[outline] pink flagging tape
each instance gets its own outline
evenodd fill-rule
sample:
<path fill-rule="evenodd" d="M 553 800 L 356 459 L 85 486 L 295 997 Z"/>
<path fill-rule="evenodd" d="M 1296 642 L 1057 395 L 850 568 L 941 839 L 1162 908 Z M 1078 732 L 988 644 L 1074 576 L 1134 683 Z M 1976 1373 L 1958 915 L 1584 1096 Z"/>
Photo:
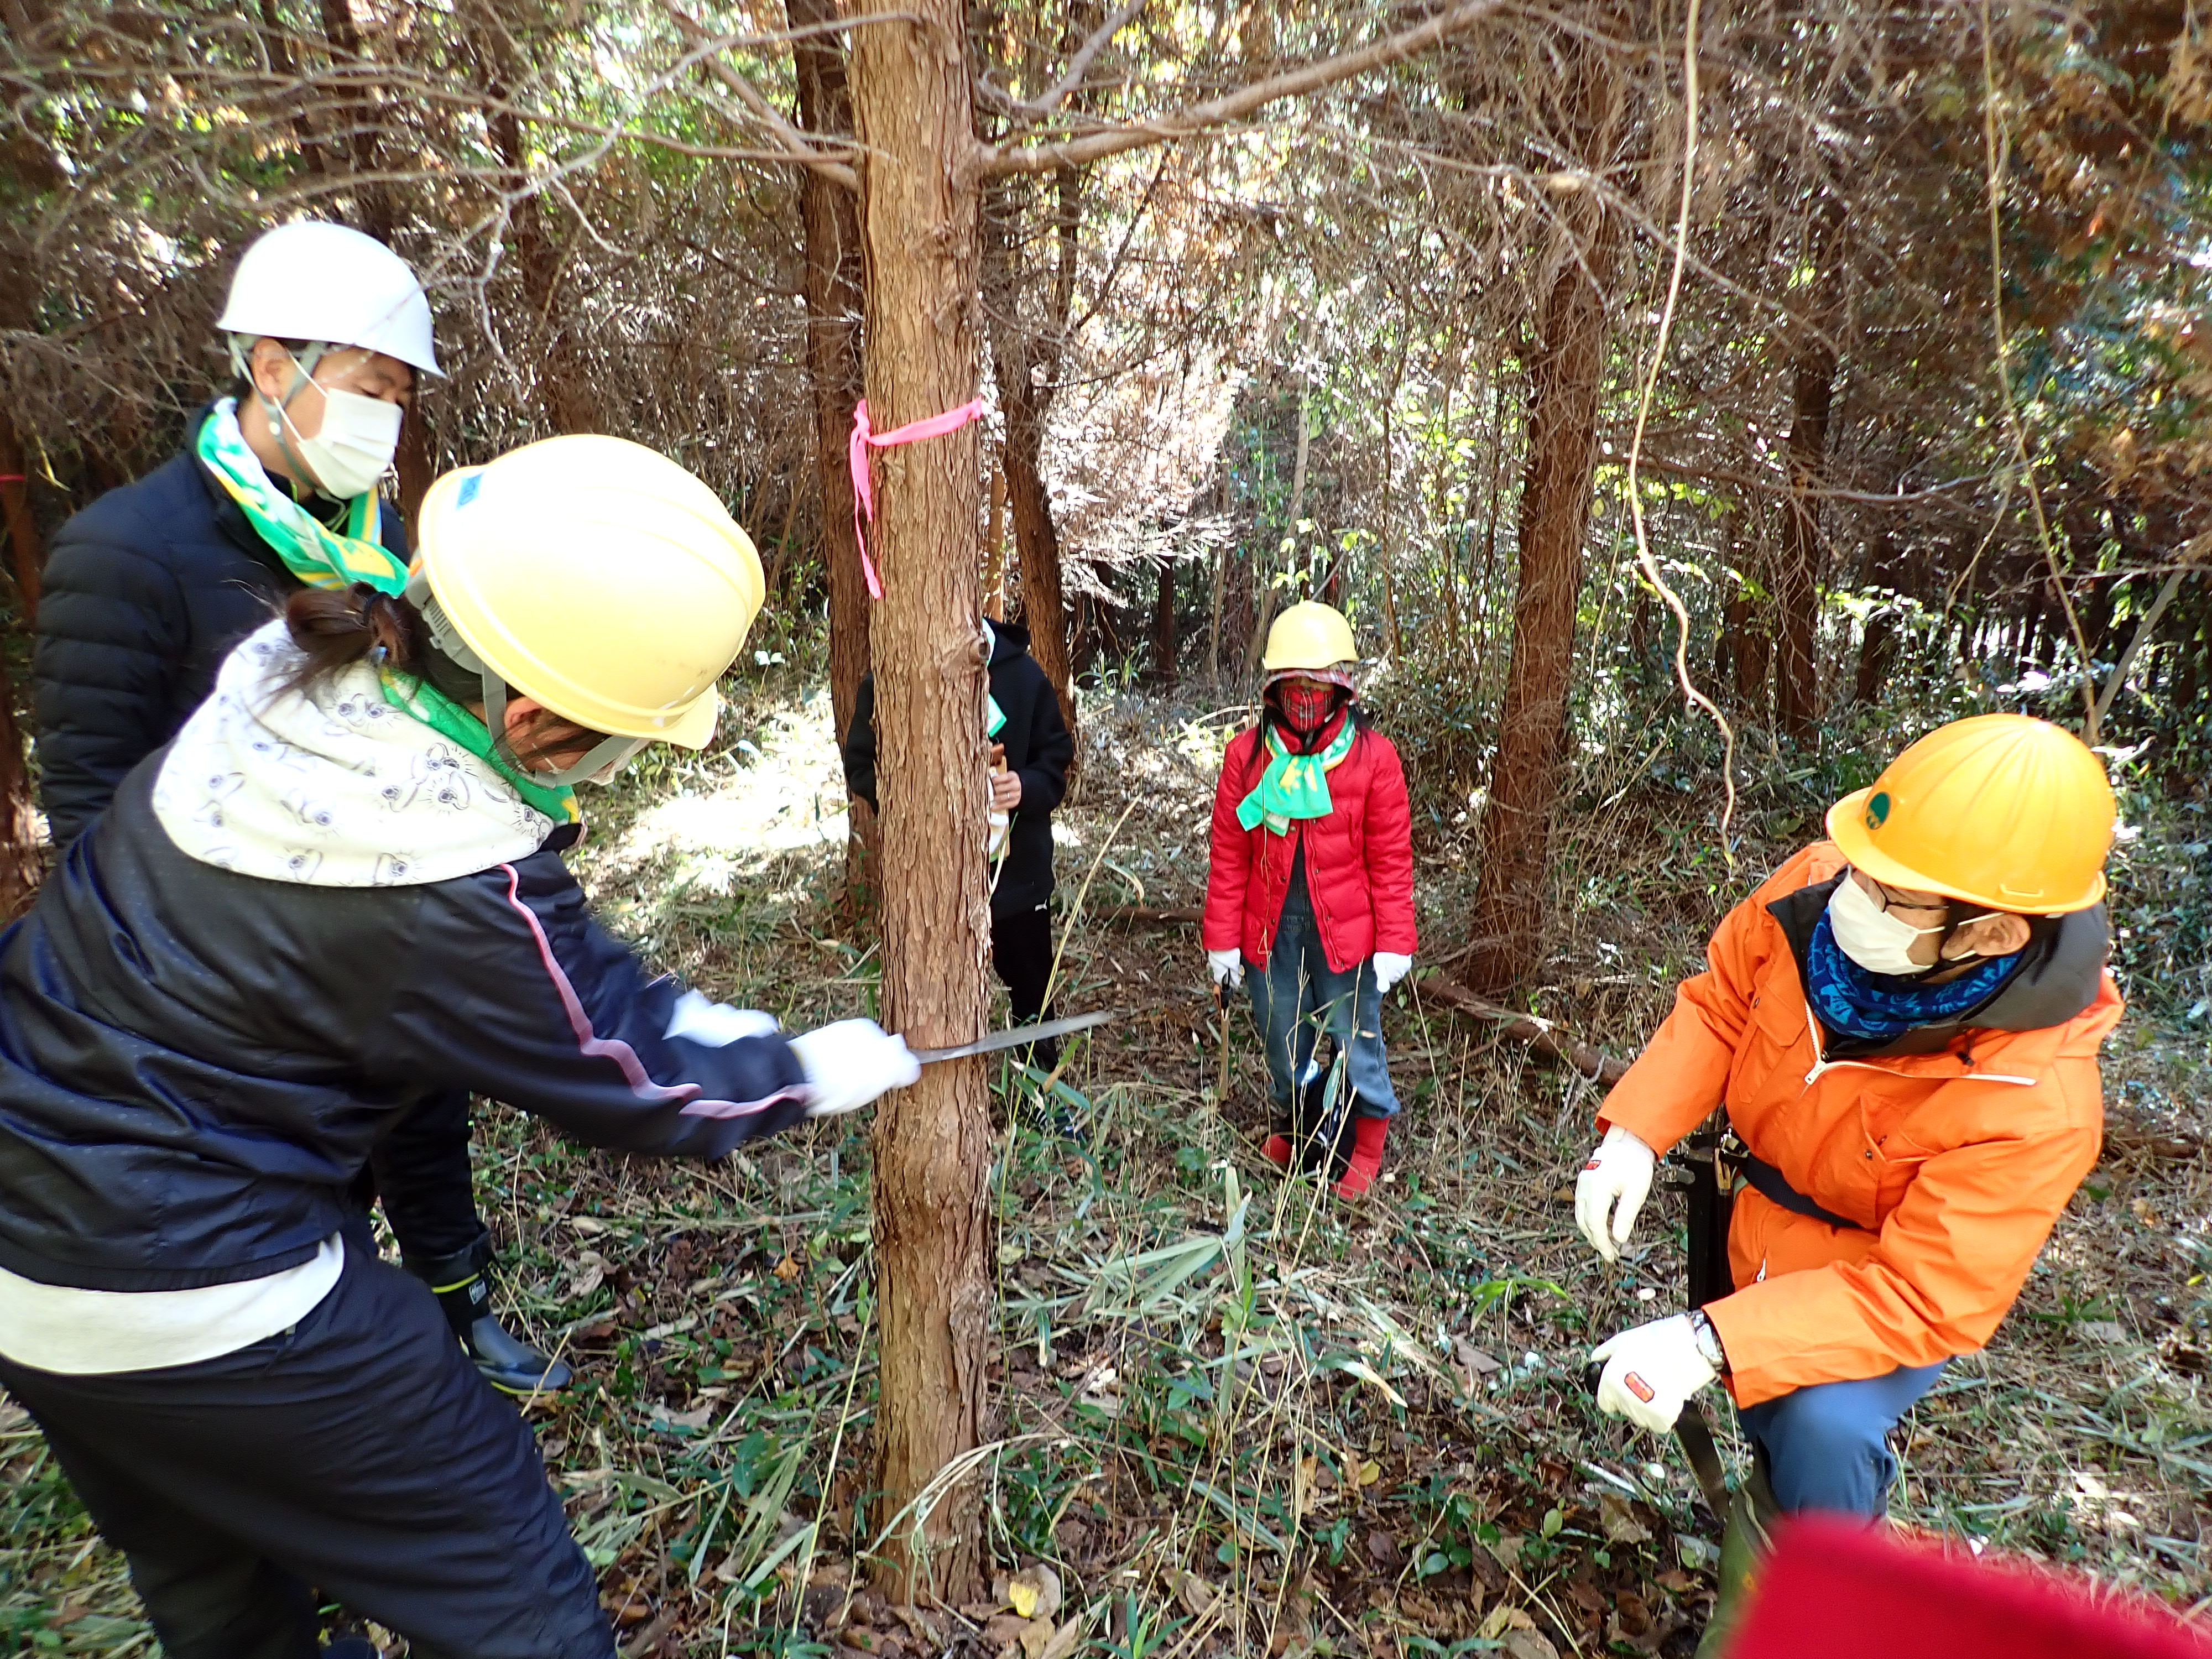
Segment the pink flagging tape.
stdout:
<path fill-rule="evenodd" d="M 872 599 L 880 600 L 884 592 L 878 571 L 866 550 L 864 526 L 874 520 L 872 473 L 867 453 L 869 448 L 887 448 L 948 434 L 983 416 L 986 407 L 980 398 L 955 409 L 878 434 L 871 428 L 866 399 L 857 403 L 848 446 L 848 466 L 853 483 L 854 532 L 868 592 Z"/>

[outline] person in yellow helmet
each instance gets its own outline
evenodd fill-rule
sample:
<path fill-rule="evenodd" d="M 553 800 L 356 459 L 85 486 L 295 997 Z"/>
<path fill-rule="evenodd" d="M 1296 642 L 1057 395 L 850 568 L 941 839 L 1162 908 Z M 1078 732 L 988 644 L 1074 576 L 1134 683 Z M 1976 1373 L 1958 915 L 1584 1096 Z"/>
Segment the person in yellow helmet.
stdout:
<path fill-rule="evenodd" d="M 1210 875 L 1200 933 L 1215 985 L 1231 990 L 1247 980 L 1270 1074 L 1273 1126 L 1263 1152 L 1276 1165 L 1326 1172 L 1340 1197 L 1359 1197 L 1377 1179 L 1389 1121 L 1399 1111 L 1382 1035 L 1381 1001 L 1411 968 L 1416 941 L 1409 795 L 1396 749 L 1358 708 L 1352 674 L 1358 652 L 1347 619 L 1328 605 L 1307 601 L 1287 608 L 1272 624 L 1265 647 L 1262 721 L 1228 744 L 1212 816 Z M 1334 1040 L 1339 1062 L 1323 1065 L 1318 1042 L 1324 1031 Z"/>
<path fill-rule="evenodd" d="M 315 1589 L 431 1653 L 488 1659 L 612 1659 L 614 1637 L 526 1425 L 468 1359 L 428 1285 L 379 1260 L 354 1184 L 381 1135 L 428 1094 L 459 1089 L 505 1100 L 586 1141 L 637 1152 L 710 1158 L 807 1117 L 850 1110 L 917 1075 L 904 1044 L 864 1020 L 787 1038 L 772 1017 L 714 1003 L 653 973 L 593 921 L 560 854 L 579 832 L 572 784 L 604 776 L 652 740 L 702 747 L 715 729 L 717 690 L 763 598 L 755 550 L 706 484 L 653 451 L 610 437 L 558 437 L 443 477 L 428 495 L 415 571 L 358 541 L 325 549 L 280 615 L 236 647 L 175 740 L 132 769 L 27 916 L 0 936 L 0 1382 L 32 1413 L 100 1530 L 120 1550 L 171 1659 L 301 1659 L 317 1651 Z"/>
<path fill-rule="evenodd" d="M 1577 1182 L 1577 1224 L 1607 1262 L 1628 1245 L 1657 1159 L 1719 1108 L 1731 1131 L 1720 1152 L 1735 1192 L 1720 1283 L 1696 1291 L 1691 1311 L 1625 1330 L 1598 1348 L 1600 1407 L 1661 1434 L 1705 1383 L 1726 1382 L 1756 1455 L 1724 1546 L 1723 1601 L 1703 1652 L 1717 1651 L 1771 1517 L 1803 1510 L 1879 1516 L 1897 1468 L 1885 1436 L 1953 1358 L 1984 1346 L 2008 1311 L 2056 1219 L 2098 1157 L 2102 1125 L 2098 1051 L 2123 1011 L 2108 972 L 2104 866 L 2113 835 L 2115 801 L 2100 761 L 2069 732 L 2027 716 L 1992 714 L 1933 731 L 1827 813 L 1828 839 L 1800 851 L 1725 918 L 1710 944 L 1708 969 L 1681 984 L 1674 1010 L 1602 1106 L 1603 1138 Z"/>

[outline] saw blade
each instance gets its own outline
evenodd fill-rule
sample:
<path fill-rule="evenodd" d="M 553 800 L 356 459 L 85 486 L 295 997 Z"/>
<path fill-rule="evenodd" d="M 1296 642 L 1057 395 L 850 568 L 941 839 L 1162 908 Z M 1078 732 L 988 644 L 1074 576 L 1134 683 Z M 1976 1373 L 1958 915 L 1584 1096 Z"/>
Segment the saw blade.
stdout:
<path fill-rule="evenodd" d="M 927 1064 L 995 1052 L 1066 1035 L 1112 1021 L 1121 1015 L 1120 1010 L 1104 1010 L 1060 1018 L 991 1034 L 969 1043 L 939 1048 L 920 1048 L 909 1050 L 919 1063 Z"/>

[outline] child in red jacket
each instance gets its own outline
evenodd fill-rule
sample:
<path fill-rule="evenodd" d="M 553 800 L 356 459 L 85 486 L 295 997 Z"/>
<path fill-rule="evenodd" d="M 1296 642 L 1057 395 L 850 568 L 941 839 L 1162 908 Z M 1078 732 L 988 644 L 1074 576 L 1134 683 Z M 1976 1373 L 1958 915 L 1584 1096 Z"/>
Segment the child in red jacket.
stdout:
<path fill-rule="evenodd" d="M 1230 742 L 1217 791 L 1202 938 L 1214 983 L 1235 989 L 1250 968 L 1249 996 L 1269 1066 L 1275 1128 L 1264 1151 L 1278 1166 L 1328 1167 L 1342 1196 L 1362 1194 L 1377 1176 L 1388 1120 L 1400 1109 L 1389 1074 L 1379 1015 L 1382 996 L 1409 970 L 1416 945 L 1408 794 L 1398 753 L 1356 708 L 1350 670 L 1357 650 L 1346 617 L 1328 605 L 1305 602 L 1286 609 L 1268 631 L 1262 722 Z M 1323 1069 L 1316 1054 L 1323 1030 L 1334 1038 L 1339 1061 Z"/>

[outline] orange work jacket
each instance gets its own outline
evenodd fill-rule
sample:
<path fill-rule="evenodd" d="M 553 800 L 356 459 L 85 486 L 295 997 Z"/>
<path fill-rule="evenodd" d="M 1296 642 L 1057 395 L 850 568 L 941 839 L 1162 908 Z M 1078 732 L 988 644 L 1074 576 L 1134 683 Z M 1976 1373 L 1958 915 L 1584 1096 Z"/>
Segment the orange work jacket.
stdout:
<path fill-rule="evenodd" d="M 2009 1310 L 2054 1222 L 2099 1155 L 2103 1120 L 2097 1051 L 2124 1007 L 2108 973 L 2089 1006 L 2063 1024 L 2027 1031 L 1966 1030 L 1941 1053 L 1826 1062 L 1795 957 L 1769 902 L 1846 868 L 1842 853 L 1825 841 L 1799 852 L 1724 919 L 1708 947 L 1709 969 L 1680 986 L 1675 1008 L 1605 1103 L 1600 1124 L 1620 1124 L 1662 1153 L 1723 1103 L 1737 1135 L 1805 1197 L 1864 1228 L 1839 1228 L 1784 1209 L 1747 1187 L 1735 1197 L 1729 1248 L 1735 1291 L 1705 1308 L 1729 1356 L 1732 1391 L 1747 1406 L 1814 1383 L 1864 1378 L 1978 1349 Z"/>

